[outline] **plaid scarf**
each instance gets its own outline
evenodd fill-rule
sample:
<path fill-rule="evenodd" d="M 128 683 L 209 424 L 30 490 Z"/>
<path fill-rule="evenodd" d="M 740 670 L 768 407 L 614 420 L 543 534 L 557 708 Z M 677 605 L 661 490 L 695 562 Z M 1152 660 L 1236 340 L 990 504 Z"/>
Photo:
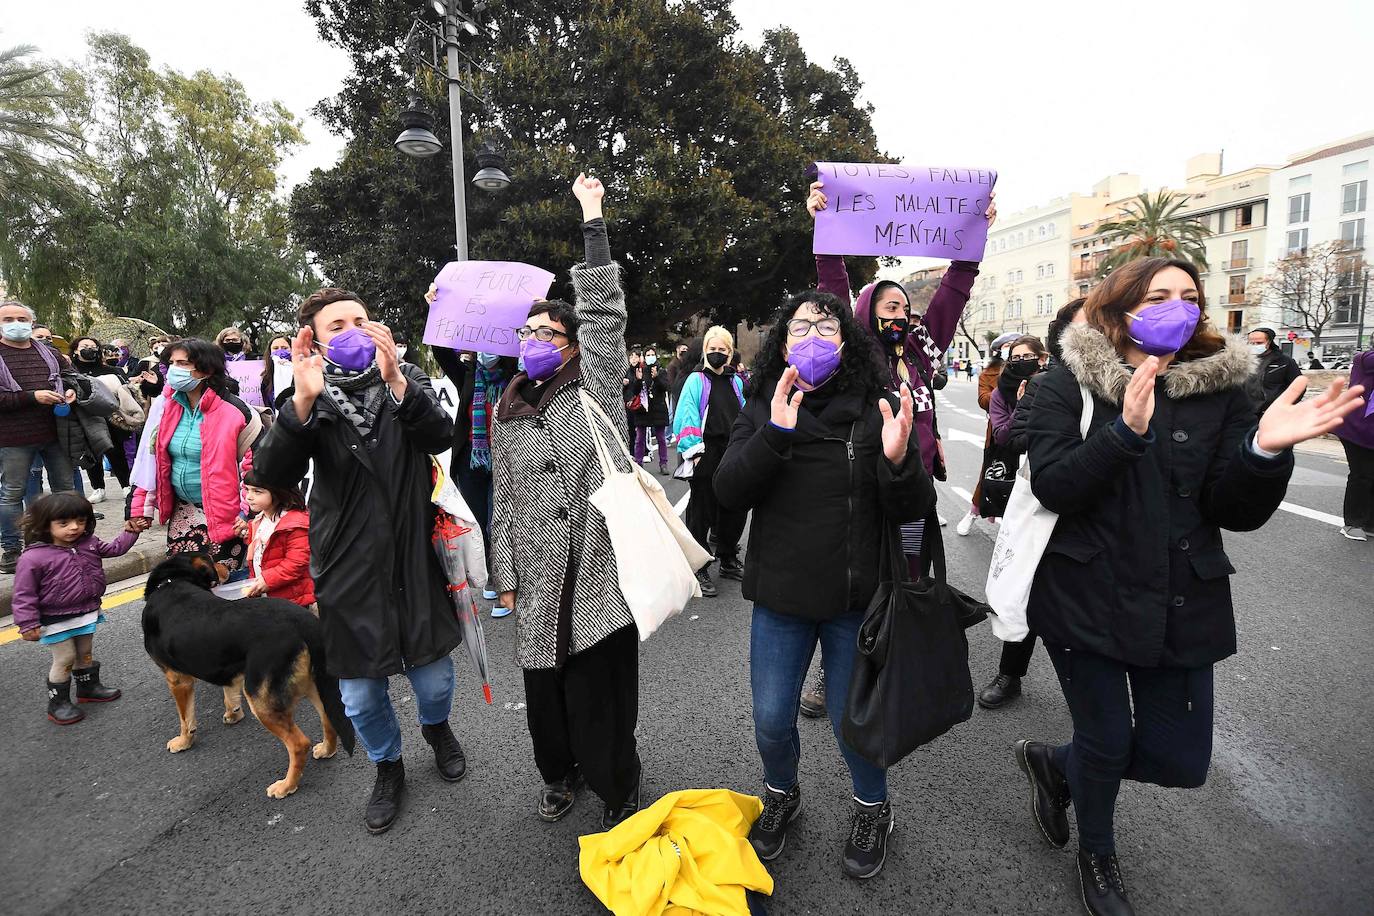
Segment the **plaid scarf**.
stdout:
<path fill-rule="evenodd" d="M 388 390 L 381 379 L 379 370 L 375 363 L 359 373 L 347 370 L 325 360 L 324 364 L 326 392 L 344 417 L 352 424 L 369 449 L 376 443 L 376 423 Z"/>
<path fill-rule="evenodd" d="M 913 412 L 918 413 L 934 410 L 933 395 L 919 371 L 913 380 L 904 355 L 904 346 L 900 344 L 894 348 L 897 359 L 896 369 L 899 381 L 904 382 L 911 388 L 913 399 Z M 922 351 L 926 356 L 933 372 L 944 355 L 935 344 L 923 322 L 915 321 L 912 326 L 907 339 L 915 337 Z"/>
<path fill-rule="evenodd" d="M 471 429 L 471 447 L 470 468 L 491 471 L 491 458 L 489 436 L 489 405 L 495 405 L 500 399 L 505 387 L 505 379 L 499 371 L 490 371 L 478 364 L 476 371 L 475 381 L 470 407 Z"/>

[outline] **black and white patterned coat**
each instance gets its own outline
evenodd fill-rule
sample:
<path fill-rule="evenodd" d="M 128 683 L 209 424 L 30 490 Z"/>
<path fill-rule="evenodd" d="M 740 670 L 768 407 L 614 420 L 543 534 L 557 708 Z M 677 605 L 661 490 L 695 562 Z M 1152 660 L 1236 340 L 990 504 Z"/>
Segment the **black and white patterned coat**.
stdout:
<path fill-rule="evenodd" d="M 517 375 L 497 408 L 492 426 L 493 508 L 491 527 L 492 588 L 516 592 L 517 660 L 523 669 L 546 669 L 558 666 L 564 657 L 584 651 L 633 620 L 619 587 L 614 554 L 604 519 L 587 501 L 604 479 L 578 391 L 585 389 L 615 422 L 615 435 L 626 438 L 621 385 L 628 367 L 625 338 L 627 315 L 618 264 L 573 267 L 580 353 L 544 385 L 535 408 L 511 396 L 526 380 L 524 372 Z M 566 634 L 559 634 L 559 604 L 566 576 L 571 590 L 571 626 Z M 611 449 L 619 462 L 619 449 Z"/>

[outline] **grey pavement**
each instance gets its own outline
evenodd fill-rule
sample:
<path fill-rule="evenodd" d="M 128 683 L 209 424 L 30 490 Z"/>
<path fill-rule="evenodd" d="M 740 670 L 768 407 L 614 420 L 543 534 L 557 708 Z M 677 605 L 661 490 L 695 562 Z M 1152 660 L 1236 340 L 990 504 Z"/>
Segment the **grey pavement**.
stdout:
<path fill-rule="evenodd" d="M 163 745 L 176 731 L 176 715 L 162 678 L 141 649 L 138 600 L 113 608 L 96 644 L 106 680 L 126 690 L 120 702 L 87 709 L 87 721 L 62 729 L 43 718 L 46 651 L 18 641 L 0 646 L 0 734 L 3 738 L 0 875 L 8 913 L 454 912 L 504 914 L 604 913 L 577 875 L 577 836 L 598 830 L 599 805 L 585 796 L 565 822 L 545 826 L 533 813 L 538 786 L 513 656 L 513 619 L 487 622 L 496 703 L 486 706 L 461 648 L 455 655 L 458 689 L 452 721 L 470 759 L 465 781 L 442 783 L 419 736 L 408 685 L 396 678 L 391 689 L 404 725 L 410 796 L 408 809 L 390 834 L 368 836 L 360 820 L 374 772 L 363 756 L 309 762 L 299 792 L 278 802 L 263 791 L 286 766 L 282 746 L 251 718 L 231 728 L 219 724 L 217 689 L 199 686 L 200 732 L 193 750 L 172 756 Z M 1226 535 L 1240 628 L 1240 653 L 1218 666 L 1214 764 L 1207 786 L 1190 792 L 1124 784 L 1116 819 L 1128 888 L 1140 914 L 1337 914 L 1367 912 L 1374 887 L 1374 781 L 1366 662 L 1374 615 L 1369 601 L 1374 545 L 1345 541 L 1328 521 L 1282 511 L 1260 532 Z M 890 776 L 897 823 L 885 872 L 863 885 L 843 878 L 838 857 L 846 833 L 849 786 L 828 722 L 801 719 L 802 787 L 808 802 L 780 859 L 768 866 L 778 885 L 768 909 L 773 914 L 926 913 L 950 914 L 1077 913 L 1071 852 L 1046 847 L 1029 819 L 1026 785 L 1013 762 L 1012 745 L 1020 737 L 1065 740 L 1071 726 L 1049 664 L 1037 652 L 1019 705 L 974 718 L 895 767 Z M 673 789 L 720 786 L 757 793 L 761 777 L 752 735 L 747 658 L 750 614 L 735 582 L 724 582 L 718 599 L 700 599 L 641 647 L 640 739 L 646 801 Z M 967 539 L 952 531 L 977 471 L 977 448 L 960 436 L 981 435 L 971 383 L 947 387 L 941 416 L 953 478 L 940 487 L 953 583 L 980 595 L 994 528 L 981 522 Z M 1289 500 L 1318 514 L 1339 514 L 1344 466 L 1304 454 Z M 999 645 L 985 625 L 968 632 L 975 684 L 994 674 Z M 306 734 L 319 733 L 314 711 L 301 706 Z"/>

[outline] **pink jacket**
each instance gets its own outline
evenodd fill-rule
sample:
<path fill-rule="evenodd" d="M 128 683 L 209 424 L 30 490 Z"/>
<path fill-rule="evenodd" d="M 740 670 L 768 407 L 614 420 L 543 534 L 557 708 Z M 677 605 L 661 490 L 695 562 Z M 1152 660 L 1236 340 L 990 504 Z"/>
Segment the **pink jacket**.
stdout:
<path fill-rule="evenodd" d="M 211 540 L 220 544 L 235 537 L 234 523 L 247 509 L 241 486 L 241 466 L 262 429 L 261 419 L 256 412 L 237 397 L 223 398 L 209 389 L 202 393 L 198 408 L 203 415 L 200 428 L 202 444 L 201 459 L 201 483 L 204 511 Z M 185 410 L 169 387 L 163 395 L 166 401 L 157 432 L 156 447 L 156 490 L 151 492 L 136 487 L 131 506 L 131 515 L 152 517 L 156 508 L 158 520 L 165 524 L 170 518 L 176 502 L 168 447 Z"/>

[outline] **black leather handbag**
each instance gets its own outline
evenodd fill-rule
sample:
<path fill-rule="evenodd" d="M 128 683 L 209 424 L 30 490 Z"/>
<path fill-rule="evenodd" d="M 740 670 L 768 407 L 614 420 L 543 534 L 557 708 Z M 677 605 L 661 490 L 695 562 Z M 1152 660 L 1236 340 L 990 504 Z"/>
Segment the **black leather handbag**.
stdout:
<path fill-rule="evenodd" d="M 880 562 L 880 582 L 861 625 L 841 732 L 846 742 L 859 754 L 879 767 L 888 768 L 919 747 L 930 742 L 971 716 L 974 700 L 964 628 L 985 618 L 988 608 L 947 584 L 944 548 L 936 515 L 932 513 L 925 524 L 923 551 L 933 563 L 933 576 L 923 576 L 918 582 L 911 582 L 895 525 L 885 524 Z"/>

